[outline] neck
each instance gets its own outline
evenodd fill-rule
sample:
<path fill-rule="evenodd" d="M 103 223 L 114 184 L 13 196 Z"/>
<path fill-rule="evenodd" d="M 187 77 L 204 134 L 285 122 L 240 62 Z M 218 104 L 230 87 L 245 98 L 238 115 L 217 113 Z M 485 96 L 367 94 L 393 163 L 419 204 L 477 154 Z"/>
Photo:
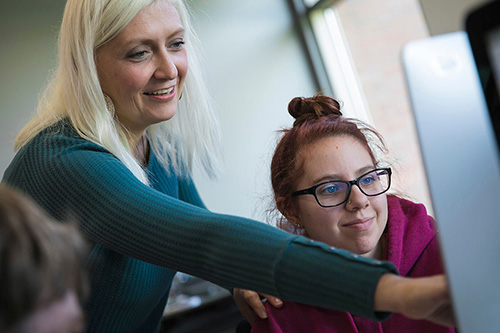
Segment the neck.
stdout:
<path fill-rule="evenodd" d="M 383 258 L 385 247 L 385 234 L 382 234 L 375 248 L 371 251 L 362 255 L 362 256 L 374 259 L 380 260 L 384 259 Z"/>
<path fill-rule="evenodd" d="M 146 132 L 139 136 L 130 137 L 129 140 L 129 144 L 132 152 L 135 158 L 144 166 L 148 165 L 147 164 L 149 153 L 149 143 L 148 141 Z"/>

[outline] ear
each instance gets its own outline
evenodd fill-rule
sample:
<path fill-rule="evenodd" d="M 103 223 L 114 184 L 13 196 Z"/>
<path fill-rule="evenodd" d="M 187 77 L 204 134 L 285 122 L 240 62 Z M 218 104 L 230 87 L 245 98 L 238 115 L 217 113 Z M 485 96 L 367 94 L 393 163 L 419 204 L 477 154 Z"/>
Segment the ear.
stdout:
<path fill-rule="evenodd" d="M 291 198 L 281 197 L 277 197 L 276 200 L 276 204 L 278 209 L 285 218 L 291 223 L 296 226 L 300 221 L 298 215 L 297 209 L 293 203 Z"/>

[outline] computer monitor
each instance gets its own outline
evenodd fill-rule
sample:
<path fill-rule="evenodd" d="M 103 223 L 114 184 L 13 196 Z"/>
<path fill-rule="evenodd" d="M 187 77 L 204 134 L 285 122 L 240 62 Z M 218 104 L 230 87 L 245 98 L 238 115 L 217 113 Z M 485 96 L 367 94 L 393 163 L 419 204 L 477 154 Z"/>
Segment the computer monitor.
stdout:
<path fill-rule="evenodd" d="M 436 221 L 444 263 L 450 286 L 459 331 L 467 333 L 495 333 L 500 331 L 500 260 L 500 164 L 499 151 L 487 104 L 467 33 L 461 31 L 410 42 L 404 47 L 402 59 L 422 153 Z"/>

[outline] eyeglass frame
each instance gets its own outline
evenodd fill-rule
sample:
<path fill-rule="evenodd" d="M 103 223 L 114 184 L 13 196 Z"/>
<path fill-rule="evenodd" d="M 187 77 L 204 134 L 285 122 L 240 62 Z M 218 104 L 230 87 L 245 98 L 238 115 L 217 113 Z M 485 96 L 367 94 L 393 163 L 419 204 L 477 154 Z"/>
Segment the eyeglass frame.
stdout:
<path fill-rule="evenodd" d="M 336 180 L 329 181 L 318 184 L 306 189 L 296 191 L 292 193 L 292 196 L 311 194 L 315 197 L 317 203 L 322 207 L 328 208 L 335 207 L 339 206 L 347 202 L 350 196 L 353 185 L 356 185 L 361 192 L 365 195 L 371 197 L 380 195 L 386 192 L 390 189 L 391 183 L 391 179 L 392 171 L 390 167 L 385 168 L 376 168 L 365 173 L 355 179 L 350 181 Z M 334 205 L 322 205 L 319 200 L 316 194 L 316 189 L 321 186 L 325 184 L 332 183 L 336 183 L 338 182 L 348 184 L 348 188 L 346 198 L 341 203 Z M 388 182 L 387 189 L 379 193 L 375 194 L 368 194 L 363 190 L 359 184 L 360 180 L 367 175 L 378 170 L 382 170 L 387 171 L 388 178 Z"/>

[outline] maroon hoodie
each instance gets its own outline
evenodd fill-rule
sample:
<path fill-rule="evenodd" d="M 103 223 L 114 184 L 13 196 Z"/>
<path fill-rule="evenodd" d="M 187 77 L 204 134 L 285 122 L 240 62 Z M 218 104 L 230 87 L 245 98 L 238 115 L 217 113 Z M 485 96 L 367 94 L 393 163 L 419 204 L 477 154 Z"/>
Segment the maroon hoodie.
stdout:
<path fill-rule="evenodd" d="M 446 333 L 455 332 L 453 328 L 443 327 L 426 321 L 409 319 L 399 314 L 394 314 L 384 322 L 378 322 L 353 315 L 343 312 L 290 302 L 285 302 L 281 308 L 275 308 L 266 303 L 268 318 L 264 320 L 258 319 L 253 323 L 252 332 L 256 333 L 271 332 L 279 332 L 288 333 L 292 332 L 345 333 L 398 332 L 413 333 Z M 402 276 L 415 277 L 428 276 L 443 273 L 443 269 L 435 227 L 434 220 L 428 215 L 424 206 L 413 202 L 389 195 L 388 200 L 388 218 L 384 258 L 394 264 Z"/>

